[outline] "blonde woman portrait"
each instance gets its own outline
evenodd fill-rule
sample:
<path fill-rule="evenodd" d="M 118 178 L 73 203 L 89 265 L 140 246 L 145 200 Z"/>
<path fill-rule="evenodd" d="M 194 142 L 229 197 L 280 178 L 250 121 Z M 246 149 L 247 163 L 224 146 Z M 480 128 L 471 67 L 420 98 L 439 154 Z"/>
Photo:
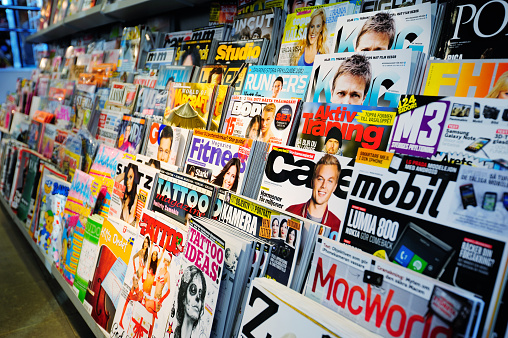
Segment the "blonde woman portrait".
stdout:
<path fill-rule="evenodd" d="M 311 19 L 307 25 L 307 31 L 306 38 L 301 40 L 298 44 L 299 48 L 299 52 L 295 53 L 292 60 L 291 65 L 304 66 L 312 66 L 316 55 L 328 53 L 328 49 L 326 46 L 327 31 L 326 24 L 326 14 L 323 8 L 319 8 L 314 11 L 311 16 Z"/>
<path fill-rule="evenodd" d="M 494 86 L 486 97 L 487 98 L 493 98 L 508 99 L 508 72 L 506 72 L 501 75 L 497 81 Z"/>

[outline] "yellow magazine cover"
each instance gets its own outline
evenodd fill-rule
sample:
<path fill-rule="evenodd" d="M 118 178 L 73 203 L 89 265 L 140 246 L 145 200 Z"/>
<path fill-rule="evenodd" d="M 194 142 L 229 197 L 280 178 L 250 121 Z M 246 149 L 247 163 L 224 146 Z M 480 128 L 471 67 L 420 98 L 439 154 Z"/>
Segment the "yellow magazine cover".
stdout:
<path fill-rule="evenodd" d="M 167 106 L 164 114 L 163 123 L 167 125 L 189 129 L 207 129 L 209 125 L 210 112 L 212 111 L 215 93 L 217 86 L 213 84 L 187 83 L 178 83 L 174 82 L 168 93 L 169 97 Z"/>

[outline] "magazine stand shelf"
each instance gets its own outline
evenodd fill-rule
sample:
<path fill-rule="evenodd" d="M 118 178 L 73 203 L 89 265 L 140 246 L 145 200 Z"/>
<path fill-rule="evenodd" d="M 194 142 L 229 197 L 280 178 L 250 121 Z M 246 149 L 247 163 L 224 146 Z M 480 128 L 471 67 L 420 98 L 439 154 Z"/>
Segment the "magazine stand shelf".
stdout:
<path fill-rule="evenodd" d="M 131 21 L 137 21 L 151 16 L 158 15 L 179 9 L 186 8 L 190 9 L 196 6 L 208 3 L 210 0 L 124 0 L 109 4 L 105 3 L 67 17 L 60 23 L 51 25 L 47 28 L 39 31 L 29 36 L 26 41 L 32 43 L 47 43 L 61 38 L 68 37 L 78 32 L 95 28 L 112 23 Z"/>
<path fill-rule="evenodd" d="M 101 6 L 96 6 L 87 10 L 79 12 L 63 20 L 65 24 L 74 28 L 80 31 L 94 28 L 102 26 L 111 23 L 115 22 L 115 20 L 106 16 L 101 13 Z"/>
<path fill-rule="evenodd" d="M 109 338 L 110 336 L 107 332 L 97 325 L 91 316 L 87 311 L 74 292 L 72 287 L 67 283 L 54 264 L 47 260 L 42 253 L 39 248 L 29 235 L 25 226 L 17 217 L 12 210 L 8 202 L 4 197 L 0 195 L 0 200 L 1 204 L 13 223 L 15 223 L 18 228 L 51 275 L 52 275 L 70 300 L 96 337 L 103 338 Z"/>

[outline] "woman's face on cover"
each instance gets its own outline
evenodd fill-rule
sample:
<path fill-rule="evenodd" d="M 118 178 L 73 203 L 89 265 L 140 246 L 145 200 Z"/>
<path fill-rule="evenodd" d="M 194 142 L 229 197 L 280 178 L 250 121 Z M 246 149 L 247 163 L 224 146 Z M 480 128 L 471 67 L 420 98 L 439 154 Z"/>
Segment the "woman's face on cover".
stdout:
<path fill-rule="evenodd" d="M 498 97 L 498 98 L 503 99 L 508 99 L 508 91 L 506 90 L 504 91 L 500 91 Z"/>
<path fill-rule="evenodd" d="M 289 232 L 289 241 L 290 243 L 294 243 L 295 238 L 295 234 L 294 230 L 293 230 Z"/>
<path fill-rule="evenodd" d="M 201 309 L 203 305 L 201 299 L 201 295 L 203 291 L 203 287 L 202 282 L 200 277 L 196 274 L 190 284 L 187 290 L 187 294 L 185 304 L 185 309 L 186 313 L 190 318 L 194 320 L 198 320 L 200 315 Z"/>
<path fill-rule="evenodd" d="M 259 130 L 260 127 L 258 122 L 255 122 L 252 126 L 252 127 L 249 132 L 248 138 L 251 139 L 257 139 Z"/>
<path fill-rule="evenodd" d="M 130 168 L 127 174 L 127 180 L 126 184 L 127 192 L 131 192 L 133 187 L 134 179 L 134 170 L 131 168 Z"/>
<path fill-rule="evenodd" d="M 272 223 L 272 237 L 278 237 L 279 229 L 279 223 L 278 219 L 274 219 Z"/>
<path fill-rule="evenodd" d="M 321 33 L 323 29 L 323 21 L 321 15 L 318 15 L 314 17 L 310 23 L 308 30 L 308 40 L 310 45 L 315 45 L 317 42 L 318 38 Z"/>
<path fill-rule="evenodd" d="M 125 134 L 124 142 L 127 142 L 129 139 L 131 126 L 129 124 L 127 127 L 126 125 Z"/>
<path fill-rule="evenodd" d="M 222 187 L 227 189 L 231 189 L 233 187 L 237 174 L 237 169 L 235 165 L 232 165 L 225 174 L 224 176 L 223 183 Z"/>
<path fill-rule="evenodd" d="M 144 244 L 143 242 L 143 247 L 144 249 L 148 248 L 148 238 L 145 237 Z"/>
<path fill-rule="evenodd" d="M 285 239 L 287 235 L 288 227 L 288 226 L 287 222 L 283 222 L 280 228 L 281 236 L 281 238 Z"/>

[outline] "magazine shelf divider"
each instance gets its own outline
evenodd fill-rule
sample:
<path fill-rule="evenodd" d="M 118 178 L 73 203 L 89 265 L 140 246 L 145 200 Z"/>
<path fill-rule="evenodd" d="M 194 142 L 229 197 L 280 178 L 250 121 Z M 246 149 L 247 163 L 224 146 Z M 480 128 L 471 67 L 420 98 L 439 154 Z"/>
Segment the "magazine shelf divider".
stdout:
<path fill-rule="evenodd" d="M 97 338 L 110 337 L 108 333 L 104 331 L 99 327 L 80 301 L 70 285 L 67 283 L 54 264 L 52 264 L 45 258 L 37 245 L 29 235 L 27 230 L 22 222 L 17 217 L 12 210 L 7 200 L 2 196 L 0 196 L 0 201 L 4 211 L 9 216 L 11 220 L 19 229 L 38 257 L 42 262 L 48 271 L 55 279 L 71 301 L 77 310 Z"/>

